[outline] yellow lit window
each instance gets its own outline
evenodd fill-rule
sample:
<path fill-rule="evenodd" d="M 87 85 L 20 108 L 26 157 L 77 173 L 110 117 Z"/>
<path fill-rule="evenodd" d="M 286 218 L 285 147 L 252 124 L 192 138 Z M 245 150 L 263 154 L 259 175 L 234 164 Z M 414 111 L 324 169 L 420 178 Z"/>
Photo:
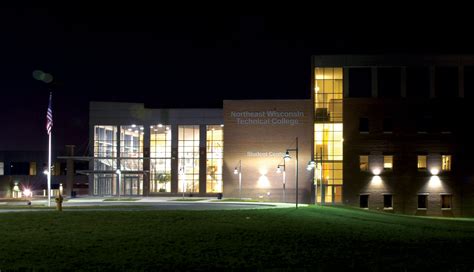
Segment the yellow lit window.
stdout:
<path fill-rule="evenodd" d="M 360 171 L 368 171 L 369 169 L 369 156 L 367 155 L 361 155 L 360 157 L 359 155 Z"/>
<path fill-rule="evenodd" d="M 391 155 L 384 155 L 384 169 L 392 169 L 393 167 L 393 156 Z"/>
<path fill-rule="evenodd" d="M 442 155 L 442 170 L 445 171 L 451 171 L 451 155 Z"/>
<path fill-rule="evenodd" d="M 421 170 L 426 169 L 427 167 L 427 156 L 425 155 L 418 155 L 417 158 L 417 168 Z"/>

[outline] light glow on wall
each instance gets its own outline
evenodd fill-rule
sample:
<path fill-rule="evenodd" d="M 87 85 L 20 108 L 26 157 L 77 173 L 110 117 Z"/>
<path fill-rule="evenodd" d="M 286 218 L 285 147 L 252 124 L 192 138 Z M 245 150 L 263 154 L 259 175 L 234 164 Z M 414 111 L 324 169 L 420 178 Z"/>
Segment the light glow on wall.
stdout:
<path fill-rule="evenodd" d="M 441 185 L 441 181 L 439 177 L 437 176 L 434 176 L 430 177 L 428 185 L 430 186 L 428 187 L 440 187 Z"/>
<path fill-rule="evenodd" d="M 257 183 L 258 188 L 266 188 L 270 187 L 270 182 L 268 178 L 265 174 L 261 174 L 261 175 L 258 180 Z"/>
<path fill-rule="evenodd" d="M 377 176 L 373 176 L 371 180 L 371 185 L 377 186 L 382 184 L 382 180 L 380 176 L 376 175 Z"/>
<path fill-rule="evenodd" d="M 372 172 L 375 176 L 379 176 L 381 173 L 381 169 L 377 167 L 372 169 Z"/>
<path fill-rule="evenodd" d="M 430 169 L 430 173 L 434 176 L 437 176 L 439 173 L 439 169 L 438 168 L 434 168 L 434 167 Z"/>

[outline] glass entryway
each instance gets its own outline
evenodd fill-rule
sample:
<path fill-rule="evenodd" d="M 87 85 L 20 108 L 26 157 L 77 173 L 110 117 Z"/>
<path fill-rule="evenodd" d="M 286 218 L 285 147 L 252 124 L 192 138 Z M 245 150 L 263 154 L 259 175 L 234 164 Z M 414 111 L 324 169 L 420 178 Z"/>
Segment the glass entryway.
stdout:
<path fill-rule="evenodd" d="M 126 195 L 133 196 L 142 195 L 143 187 L 143 183 L 142 179 L 138 176 L 125 176 L 122 183 L 121 189 L 121 195 Z"/>
<path fill-rule="evenodd" d="M 317 188 L 317 203 L 328 204 L 338 204 L 342 203 L 342 185 L 322 185 L 324 186 L 319 185 Z"/>
<path fill-rule="evenodd" d="M 114 181 L 113 177 L 108 175 L 106 176 L 98 175 L 94 180 L 94 195 L 105 196 L 109 196 L 113 195 L 115 186 L 112 185 Z"/>

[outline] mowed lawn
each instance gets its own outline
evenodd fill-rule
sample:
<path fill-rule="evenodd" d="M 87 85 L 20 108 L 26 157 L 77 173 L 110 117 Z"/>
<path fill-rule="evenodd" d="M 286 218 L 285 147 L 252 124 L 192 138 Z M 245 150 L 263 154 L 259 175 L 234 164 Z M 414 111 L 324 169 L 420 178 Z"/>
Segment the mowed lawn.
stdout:
<path fill-rule="evenodd" d="M 426 218 L 384 214 L 346 208 L 328 207 L 306 207 L 304 208 L 226 211 L 66 211 L 62 213 L 47 211 L 0 214 L 0 270 L 41 270 L 45 271 L 64 270 L 102 271 L 143 270 L 151 271 L 162 270 L 212 270 L 230 268 L 237 270 L 298 270 L 303 271 L 347 269 L 372 271 L 439 270 L 473 271 L 474 267 L 474 219 L 448 219 Z"/>

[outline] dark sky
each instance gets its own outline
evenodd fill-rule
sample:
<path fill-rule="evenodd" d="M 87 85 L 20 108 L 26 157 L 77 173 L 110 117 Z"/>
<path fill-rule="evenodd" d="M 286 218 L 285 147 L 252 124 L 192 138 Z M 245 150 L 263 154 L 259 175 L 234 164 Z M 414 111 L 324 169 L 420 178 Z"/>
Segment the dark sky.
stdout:
<path fill-rule="evenodd" d="M 287 98 L 309 98 L 310 74 L 310 58 L 311 54 L 384 53 L 472 53 L 474 44 L 461 28 L 450 27 L 468 22 L 439 22 L 429 19 L 402 23 L 398 20 L 388 20 L 382 24 L 377 19 L 360 17 L 356 20 L 331 24 L 330 17 L 300 15 L 288 16 L 160 16 L 153 10 L 111 10 L 107 12 L 76 6 L 68 9 L 37 8 L 0 10 L 1 57 L 0 64 L 0 114 L 2 122 L 0 137 L 0 150 L 37 150 L 46 148 L 45 117 L 49 87 L 54 93 L 54 143 L 59 148 L 66 144 L 74 144 L 84 150 L 88 139 L 88 102 L 92 100 L 142 102 L 151 107 L 222 107 L 222 99 Z M 32 78 L 32 72 L 37 69 L 51 73 L 56 80 L 48 85 Z"/>

